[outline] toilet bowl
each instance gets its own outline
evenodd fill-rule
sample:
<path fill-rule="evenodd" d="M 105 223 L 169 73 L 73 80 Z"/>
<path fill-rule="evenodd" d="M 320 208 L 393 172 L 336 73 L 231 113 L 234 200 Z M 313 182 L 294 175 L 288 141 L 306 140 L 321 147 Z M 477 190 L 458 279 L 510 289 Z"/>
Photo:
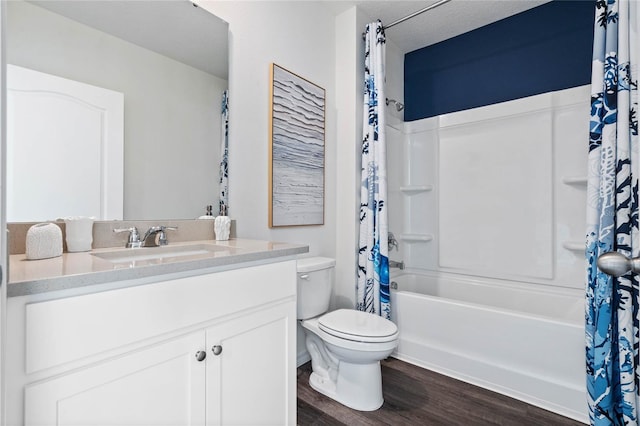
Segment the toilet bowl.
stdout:
<path fill-rule="evenodd" d="M 362 411 L 372 411 L 381 407 L 383 403 L 382 383 L 380 361 L 390 355 L 398 344 L 398 330 L 394 323 L 377 315 L 350 309 L 341 309 L 327 313 L 332 283 L 332 271 L 335 261 L 328 258 L 306 258 L 298 260 L 298 318 L 305 332 L 305 344 L 311 357 L 312 371 L 309 383 L 313 389 L 351 408 Z"/>

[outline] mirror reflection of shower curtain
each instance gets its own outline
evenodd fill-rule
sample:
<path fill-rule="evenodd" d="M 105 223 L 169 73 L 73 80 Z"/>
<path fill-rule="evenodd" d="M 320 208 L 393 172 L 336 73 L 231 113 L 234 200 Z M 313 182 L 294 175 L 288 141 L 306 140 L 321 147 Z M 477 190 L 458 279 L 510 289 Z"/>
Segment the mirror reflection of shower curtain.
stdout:
<path fill-rule="evenodd" d="M 223 92 L 221 107 L 221 130 L 221 150 L 220 163 L 219 186 L 219 215 L 224 216 L 228 215 L 228 148 L 229 142 L 228 138 L 229 120 L 229 104 L 228 89 Z"/>
<path fill-rule="evenodd" d="M 358 277 L 356 289 L 356 309 L 377 314 L 390 320 L 391 312 L 389 286 L 387 189 L 385 123 L 385 94 L 384 90 L 385 70 L 385 36 L 383 24 L 378 21 L 367 25 L 365 33 L 365 87 L 363 111 L 362 178 L 360 205 L 360 224 L 358 266 Z"/>

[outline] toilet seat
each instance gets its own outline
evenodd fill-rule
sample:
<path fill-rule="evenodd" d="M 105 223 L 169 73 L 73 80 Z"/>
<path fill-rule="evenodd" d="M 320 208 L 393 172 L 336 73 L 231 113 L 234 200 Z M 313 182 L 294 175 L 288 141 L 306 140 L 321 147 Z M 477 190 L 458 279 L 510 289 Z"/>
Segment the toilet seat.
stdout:
<path fill-rule="evenodd" d="M 398 340 L 398 335 L 397 333 L 387 341 L 377 342 L 367 342 L 351 338 L 351 339 L 336 336 L 321 329 L 319 325 L 319 318 L 317 317 L 301 321 L 301 325 L 306 329 L 317 335 L 319 337 L 327 344 L 328 344 L 345 349 L 364 352 L 375 352 L 387 350 L 393 350 L 397 346 Z"/>
<path fill-rule="evenodd" d="M 396 340 L 398 335 L 398 330 L 396 325 L 392 322 L 377 315 L 360 311 L 349 309 L 340 309 L 325 314 L 318 318 L 318 327 L 325 333 L 338 338 L 357 342 L 370 343 L 378 343 L 391 342 Z"/>

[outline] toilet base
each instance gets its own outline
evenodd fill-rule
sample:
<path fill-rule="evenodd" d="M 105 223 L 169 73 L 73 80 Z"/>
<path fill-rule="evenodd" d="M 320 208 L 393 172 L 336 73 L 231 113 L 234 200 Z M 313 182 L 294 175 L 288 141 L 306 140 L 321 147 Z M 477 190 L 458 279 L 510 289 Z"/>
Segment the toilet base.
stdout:
<path fill-rule="evenodd" d="M 343 361 L 339 363 L 337 378 L 335 382 L 316 373 L 312 373 L 309 380 L 309 384 L 313 389 L 338 402 L 350 408 L 360 411 L 374 411 L 380 408 L 384 402 L 382 391 L 382 381 L 380 363 L 378 362 L 367 364 L 352 364 Z"/>

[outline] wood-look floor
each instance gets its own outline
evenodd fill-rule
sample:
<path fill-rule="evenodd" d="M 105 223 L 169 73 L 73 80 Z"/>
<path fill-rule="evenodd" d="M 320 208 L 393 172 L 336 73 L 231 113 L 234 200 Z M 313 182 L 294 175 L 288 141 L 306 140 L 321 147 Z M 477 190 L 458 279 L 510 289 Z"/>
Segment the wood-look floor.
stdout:
<path fill-rule="evenodd" d="M 342 425 L 354 426 L 367 425 L 448 425 L 476 426 L 495 425 L 539 426 L 577 426 L 583 424 L 573 420 L 491 391 L 456 380 L 393 358 L 382 361 L 383 390 L 385 402 L 379 410 L 372 412 L 360 412 L 350 409 L 311 389 L 308 383 L 311 367 L 309 362 L 298 368 L 297 387 L 297 422 L 299 426 Z"/>

